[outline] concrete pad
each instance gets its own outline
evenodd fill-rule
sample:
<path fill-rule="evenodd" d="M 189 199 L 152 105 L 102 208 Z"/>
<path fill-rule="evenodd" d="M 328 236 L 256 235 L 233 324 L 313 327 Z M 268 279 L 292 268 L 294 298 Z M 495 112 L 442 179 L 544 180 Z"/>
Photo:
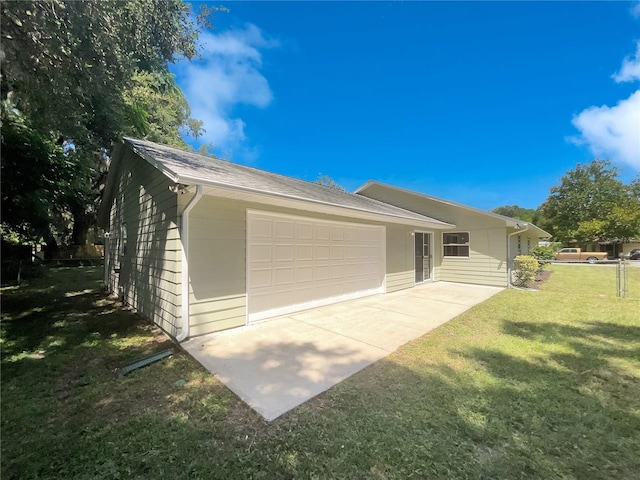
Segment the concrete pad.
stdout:
<path fill-rule="evenodd" d="M 320 393 L 387 354 L 385 350 L 285 317 L 254 325 L 194 338 L 182 344 L 185 349 L 242 399 L 267 420 L 271 420 Z"/>
<path fill-rule="evenodd" d="M 329 388 L 407 343 L 421 336 L 502 290 L 498 288 L 442 282 L 436 282 L 389 294 L 372 296 L 322 307 L 268 320 L 262 323 L 197 337 L 182 343 L 184 349 L 269 422 Z"/>
<path fill-rule="evenodd" d="M 374 308 L 367 306 L 352 309 L 349 313 L 336 315 L 332 314 L 323 314 L 323 308 L 317 311 L 300 313 L 290 316 L 294 319 L 351 339 L 385 350 L 385 355 L 396 350 L 400 346 L 407 343 L 408 339 L 420 337 L 424 332 L 424 326 L 412 321 L 410 317 L 402 314 Z"/>

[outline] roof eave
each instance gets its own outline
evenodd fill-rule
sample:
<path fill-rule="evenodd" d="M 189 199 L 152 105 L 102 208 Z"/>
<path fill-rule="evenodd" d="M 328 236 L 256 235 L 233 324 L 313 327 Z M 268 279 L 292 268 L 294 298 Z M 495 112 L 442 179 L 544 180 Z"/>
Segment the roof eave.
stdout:
<path fill-rule="evenodd" d="M 378 186 L 421 197 L 426 199 L 477 213 L 501 220 L 504 220 L 507 227 L 512 227 L 528 225 L 539 232 L 541 238 L 552 237 L 549 233 L 536 226 L 530 222 L 526 222 L 521 220 L 491 212 L 486 211 L 473 207 L 446 200 L 394 186 L 371 180 L 368 181 L 353 192 L 359 194 L 372 186 Z"/>
<path fill-rule="evenodd" d="M 457 226 L 445 222 L 433 221 L 425 217 L 424 219 L 405 217 L 398 215 L 376 212 L 364 209 L 315 200 L 284 194 L 256 189 L 248 187 L 218 182 L 196 177 L 182 175 L 177 177 L 176 183 L 192 186 L 200 185 L 204 187 L 211 187 L 210 194 L 225 196 L 225 192 L 240 192 L 259 196 L 263 198 L 277 199 L 294 204 L 317 205 L 332 210 L 337 214 L 347 215 L 349 212 L 359 218 L 371 219 L 376 218 L 378 221 L 398 224 L 419 226 L 434 229 L 446 230 L 455 228 Z"/>
<path fill-rule="evenodd" d="M 129 137 L 123 137 L 122 140 L 124 144 L 131 148 L 133 152 L 140 156 L 170 179 L 176 183 L 180 183 L 178 174 L 156 159 L 145 151 L 136 147 L 134 143 L 130 141 Z"/>

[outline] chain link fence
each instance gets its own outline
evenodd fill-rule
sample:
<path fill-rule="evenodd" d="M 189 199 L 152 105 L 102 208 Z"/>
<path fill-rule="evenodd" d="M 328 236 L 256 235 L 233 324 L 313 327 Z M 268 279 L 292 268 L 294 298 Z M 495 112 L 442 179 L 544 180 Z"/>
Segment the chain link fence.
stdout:
<path fill-rule="evenodd" d="M 621 258 L 616 266 L 616 288 L 618 297 L 635 300 L 640 300 L 640 274 L 639 275 L 640 269 L 629 260 L 624 258 Z M 638 272 L 632 271 L 634 270 L 638 270 Z"/>

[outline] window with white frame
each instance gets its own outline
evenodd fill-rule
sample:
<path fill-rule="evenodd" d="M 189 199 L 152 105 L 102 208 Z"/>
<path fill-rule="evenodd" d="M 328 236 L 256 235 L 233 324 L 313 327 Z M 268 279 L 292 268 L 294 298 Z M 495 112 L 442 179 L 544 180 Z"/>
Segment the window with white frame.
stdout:
<path fill-rule="evenodd" d="M 469 257 L 470 247 L 469 245 L 470 241 L 470 237 L 469 232 L 448 232 L 443 234 L 443 251 L 444 257 Z"/>

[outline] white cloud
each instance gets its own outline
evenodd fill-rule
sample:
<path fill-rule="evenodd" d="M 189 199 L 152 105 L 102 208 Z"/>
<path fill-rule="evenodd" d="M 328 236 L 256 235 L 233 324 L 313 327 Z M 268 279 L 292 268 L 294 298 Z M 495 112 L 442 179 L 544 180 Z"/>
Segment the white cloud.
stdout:
<path fill-rule="evenodd" d="M 636 52 L 634 56 L 630 56 L 625 58 L 619 71 L 613 74 L 612 77 L 616 82 L 625 82 L 629 81 L 640 80 L 640 41 L 638 41 L 636 45 Z"/>
<path fill-rule="evenodd" d="M 640 18 L 640 1 L 638 1 L 632 6 L 631 11 L 632 16 L 636 18 Z"/>
<path fill-rule="evenodd" d="M 624 162 L 640 172 L 640 90 L 636 90 L 629 98 L 622 100 L 614 107 L 604 106 L 599 107 L 593 106 L 574 116 L 572 123 L 580 132 L 580 136 L 572 140 L 578 144 L 586 144 L 594 154 L 611 160 L 615 162 Z"/>
<path fill-rule="evenodd" d="M 201 58 L 192 62 L 182 61 L 173 67 L 177 83 L 182 89 L 190 105 L 193 117 L 203 121 L 206 132 L 198 139 L 204 143 L 213 143 L 215 151 L 228 151 L 241 146 L 246 139 L 245 130 L 245 122 L 240 118 L 234 117 L 234 108 L 241 104 L 264 108 L 271 103 L 273 96 L 267 80 L 261 72 L 262 64 L 262 50 L 278 46 L 277 42 L 266 38 L 262 31 L 254 25 L 248 24 L 244 29 L 213 33 L 207 32 L 200 34 Z"/>

